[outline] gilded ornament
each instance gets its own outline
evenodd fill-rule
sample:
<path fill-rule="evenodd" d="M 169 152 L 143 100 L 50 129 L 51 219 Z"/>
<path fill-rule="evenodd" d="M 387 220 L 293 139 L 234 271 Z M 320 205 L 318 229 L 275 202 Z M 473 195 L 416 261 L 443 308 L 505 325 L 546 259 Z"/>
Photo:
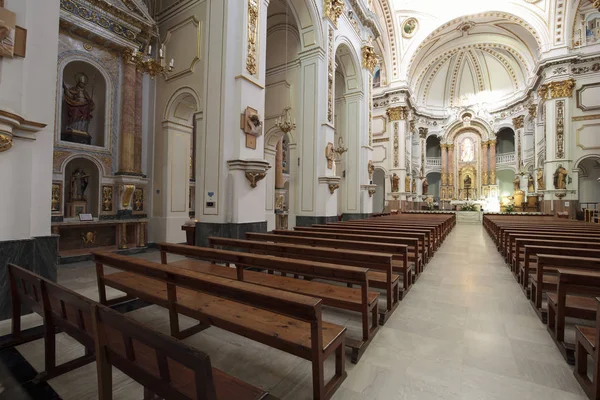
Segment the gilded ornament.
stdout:
<path fill-rule="evenodd" d="M 246 70 L 252 75 L 256 75 L 258 70 L 257 63 L 257 47 L 259 28 L 259 4 L 257 0 L 248 0 L 248 20 L 247 33 L 248 39 L 246 65 Z"/>
<path fill-rule="evenodd" d="M 102 196 L 103 200 L 102 201 L 103 211 L 107 211 L 109 212 L 113 210 L 113 187 L 111 186 L 103 186 Z"/>
<path fill-rule="evenodd" d="M 376 188 L 370 188 L 368 189 L 369 197 L 372 197 L 376 192 Z"/>
<path fill-rule="evenodd" d="M 136 189 L 134 192 L 134 199 L 133 206 L 135 212 L 143 211 L 144 207 L 144 193 L 143 189 Z"/>
<path fill-rule="evenodd" d="M 325 15 L 334 25 L 337 29 L 338 23 L 338 19 L 342 14 L 344 10 L 344 6 L 345 4 L 343 0 L 324 0 L 324 5 Z"/>
<path fill-rule="evenodd" d="M 265 178 L 266 174 L 266 172 L 251 171 L 246 171 L 245 174 L 246 177 L 250 183 L 251 188 L 256 188 L 259 181 Z"/>
<path fill-rule="evenodd" d="M 341 186 L 338 184 L 330 184 L 328 185 L 330 193 L 330 194 L 334 195 L 335 190 L 336 190 Z"/>
<path fill-rule="evenodd" d="M 399 168 L 399 123 L 395 121 L 394 126 L 394 140 L 393 144 L 394 158 L 394 168 Z"/>
<path fill-rule="evenodd" d="M 53 182 L 52 187 L 51 212 L 60 212 L 61 192 L 61 184 L 59 183 L 54 183 Z"/>
<path fill-rule="evenodd" d="M 13 142 L 11 138 L 2 134 L 0 134 L 0 152 L 2 152 L 8 150 L 13 146 Z"/>
<path fill-rule="evenodd" d="M 562 100 L 556 102 L 556 158 L 559 159 L 565 158 L 565 150 L 564 129 L 564 108 L 565 102 Z"/>
<path fill-rule="evenodd" d="M 425 139 L 427 137 L 428 133 L 428 128 L 424 127 L 419 127 L 418 129 L 419 133 L 419 137 L 422 139 Z"/>
<path fill-rule="evenodd" d="M 368 69 L 373 75 L 375 67 L 378 63 L 378 59 L 373 46 L 370 43 L 362 47 L 362 62 L 363 68 Z"/>
<path fill-rule="evenodd" d="M 387 109 L 386 112 L 387 115 L 389 120 L 392 121 L 404 120 L 406 118 L 407 114 L 408 108 L 404 106 L 400 106 L 396 107 L 392 107 Z"/>
<path fill-rule="evenodd" d="M 530 116 L 535 119 L 536 117 L 537 119 L 537 107 L 539 107 L 535 104 L 532 104 L 528 106 L 528 111 Z"/>
<path fill-rule="evenodd" d="M 83 242 L 84 246 L 85 245 L 95 244 L 96 236 L 97 233 L 95 231 L 93 232 L 90 231 L 86 233 L 82 233 L 81 235 Z"/>
<path fill-rule="evenodd" d="M 131 201 L 132 196 L 136 186 L 129 184 L 126 185 L 123 185 L 121 191 L 122 195 L 122 199 L 121 203 L 123 208 L 129 208 Z"/>
<path fill-rule="evenodd" d="M 515 130 L 520 129 L 524 127 L 524 117 L 525 116 L 521 115 L 517 117 L 512 119 L 513 125 Z"/>
<path fill-rule="evenodd" d="M 334 29 L 331 27 L 329 27 L 328 57 L 328 120 L 330 123 L 334 123 L 334 73 L 335 63 L 334 56 L 335 58 L 334 49 Z"/>
<path fill-rule="evenodd" d="M 538 93 L 543 100 L 546 100 L 558 98 L 571 97 L 575 86 L 575 79 L 569 79 L 567 80 L 554 82 L 550 82 L 541 86 Z"/>

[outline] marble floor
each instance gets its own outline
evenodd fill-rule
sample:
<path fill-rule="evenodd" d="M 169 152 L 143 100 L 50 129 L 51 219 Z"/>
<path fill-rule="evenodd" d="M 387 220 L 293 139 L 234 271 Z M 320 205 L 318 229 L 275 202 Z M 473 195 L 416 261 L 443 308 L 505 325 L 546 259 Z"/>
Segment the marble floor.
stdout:
<path fill-rule="evenodd" d="M 428 265 L 424 273 L 386 324 L 382 327 L 357 365 L 347 363 L 348 377 L 333 398 L 337 400 L 372 399 L 390 400 L 397 399 L 509 399 L 582 400 L 587 399 L 572 375 L 572 368 L 563 359 L 542 323 L 536 315 L 481 225 L 464 224 L 456 227 Z M 250 383 L 267 389 L 275 396 L 286 400 L 311 398 L 311 378 L 309 362 L 215 328 L 210 328 L 185 341 L 208 353 L 214 366 Z M 0 399 L 96 399 L 95 365 L 91 364 L 49 381 L 49 385 L 33 385 L 25 380 L 43 367 L 43 342 L 37 341 L 0 353 Z M 59 267 L 59 283 L 97 300 L 93 263 L 85 262 Z M 168 332 L 167 316 L 165 310 L 151 305 L 129 313 L 132 317 L 163 332 Z M 114 370 L 114 399 L 142 399 L 142 388 L 126 376 Z M 359 335 L 360 326 L 356 315 L 326 310 L 325 320 L 349 326 L 349 335 Z M 82 348 L 62 333 L 57 346 L 62 362 L 82 354 Z M 39 318 L 33 315 L 25 317 L 25 326 L 39 325 Z M 11 326 L 5 321 L 0 323 L 0 336 L 7 334 Z M 158 261 L 158 252 L 150 252 L 137 256 Z M 5 377 L 11 374 L 21 383 L 18 387 Z M 182 318 L 182 325 L 192 323 Z"/>

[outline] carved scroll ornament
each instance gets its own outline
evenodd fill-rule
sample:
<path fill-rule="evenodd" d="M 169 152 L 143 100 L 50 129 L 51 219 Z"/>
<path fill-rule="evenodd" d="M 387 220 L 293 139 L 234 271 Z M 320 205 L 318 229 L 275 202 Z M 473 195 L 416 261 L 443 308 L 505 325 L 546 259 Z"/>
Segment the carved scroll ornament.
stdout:
<path fill-rule="evenodd" d="M 362 64 L 364 68 L 369 70 L 373 75 L 375 67 L 378 63 L 378 59 L 373 46 L 369 44 L 362 47 Z"/>
<path fill-rule="evenodd" d="M 554 82 L 550 82 L 541 86 L 538 90 L 538 93 L 543 100 L 548 100 L 558 98 L 571 97 L 575 86 L 575 79 L 569 79 L 567 80 Z"/>
<path fill-rule="evenodd" d="M 331 20 L 331 21 L 337 29 L 338 20 L 344 10 L 344 6 L 345 4 L 343 0 L 324 0 L 324 8 L 326 17 Z"/>
<path fill-rule="evenodd" d="M 251 188 L 256 188 L 259 181 L 260 181 L 266 177 L 266 172 L 254 171 L 246 171 L 245 174 L 246 178 L 250 183 Z"/>

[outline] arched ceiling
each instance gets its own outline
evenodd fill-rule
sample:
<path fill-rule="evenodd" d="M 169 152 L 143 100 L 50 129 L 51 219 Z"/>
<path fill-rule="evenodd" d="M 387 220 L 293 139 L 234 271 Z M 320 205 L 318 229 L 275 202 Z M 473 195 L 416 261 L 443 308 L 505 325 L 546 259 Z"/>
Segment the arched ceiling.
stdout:
<path fill-rule="evenodd" d="M 408 72 L 409 82 L 418 105 L 434 111 L 459 106 L 466 106 L 478 103 L 485 103 L 491 105 L 508 102 L 522 95 L 533 77 L 540 47 L 535 32 L 508 14 L 494 12 L 468 17 L 458 18 L 437 29 L 422 42 L 412 57 Z"/>

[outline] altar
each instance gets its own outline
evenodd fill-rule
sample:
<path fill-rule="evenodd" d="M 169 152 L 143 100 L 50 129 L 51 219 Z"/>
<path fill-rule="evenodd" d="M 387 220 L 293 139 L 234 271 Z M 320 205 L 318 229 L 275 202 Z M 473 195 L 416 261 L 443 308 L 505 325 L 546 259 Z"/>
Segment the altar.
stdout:
<path fill-rule="evenodd" d="M 466 200 L 451 200 L 449 203 L 452 209 L 456 208 L 457 212 L 466 205 L 470 205 L 473 204 L 477 206 L 477 211 L 494 212 L 500 212 L 500 203 L 498 199 L 494 198 L 488 198 L 481 200 L 472 200 L 468 201 Z"/>

